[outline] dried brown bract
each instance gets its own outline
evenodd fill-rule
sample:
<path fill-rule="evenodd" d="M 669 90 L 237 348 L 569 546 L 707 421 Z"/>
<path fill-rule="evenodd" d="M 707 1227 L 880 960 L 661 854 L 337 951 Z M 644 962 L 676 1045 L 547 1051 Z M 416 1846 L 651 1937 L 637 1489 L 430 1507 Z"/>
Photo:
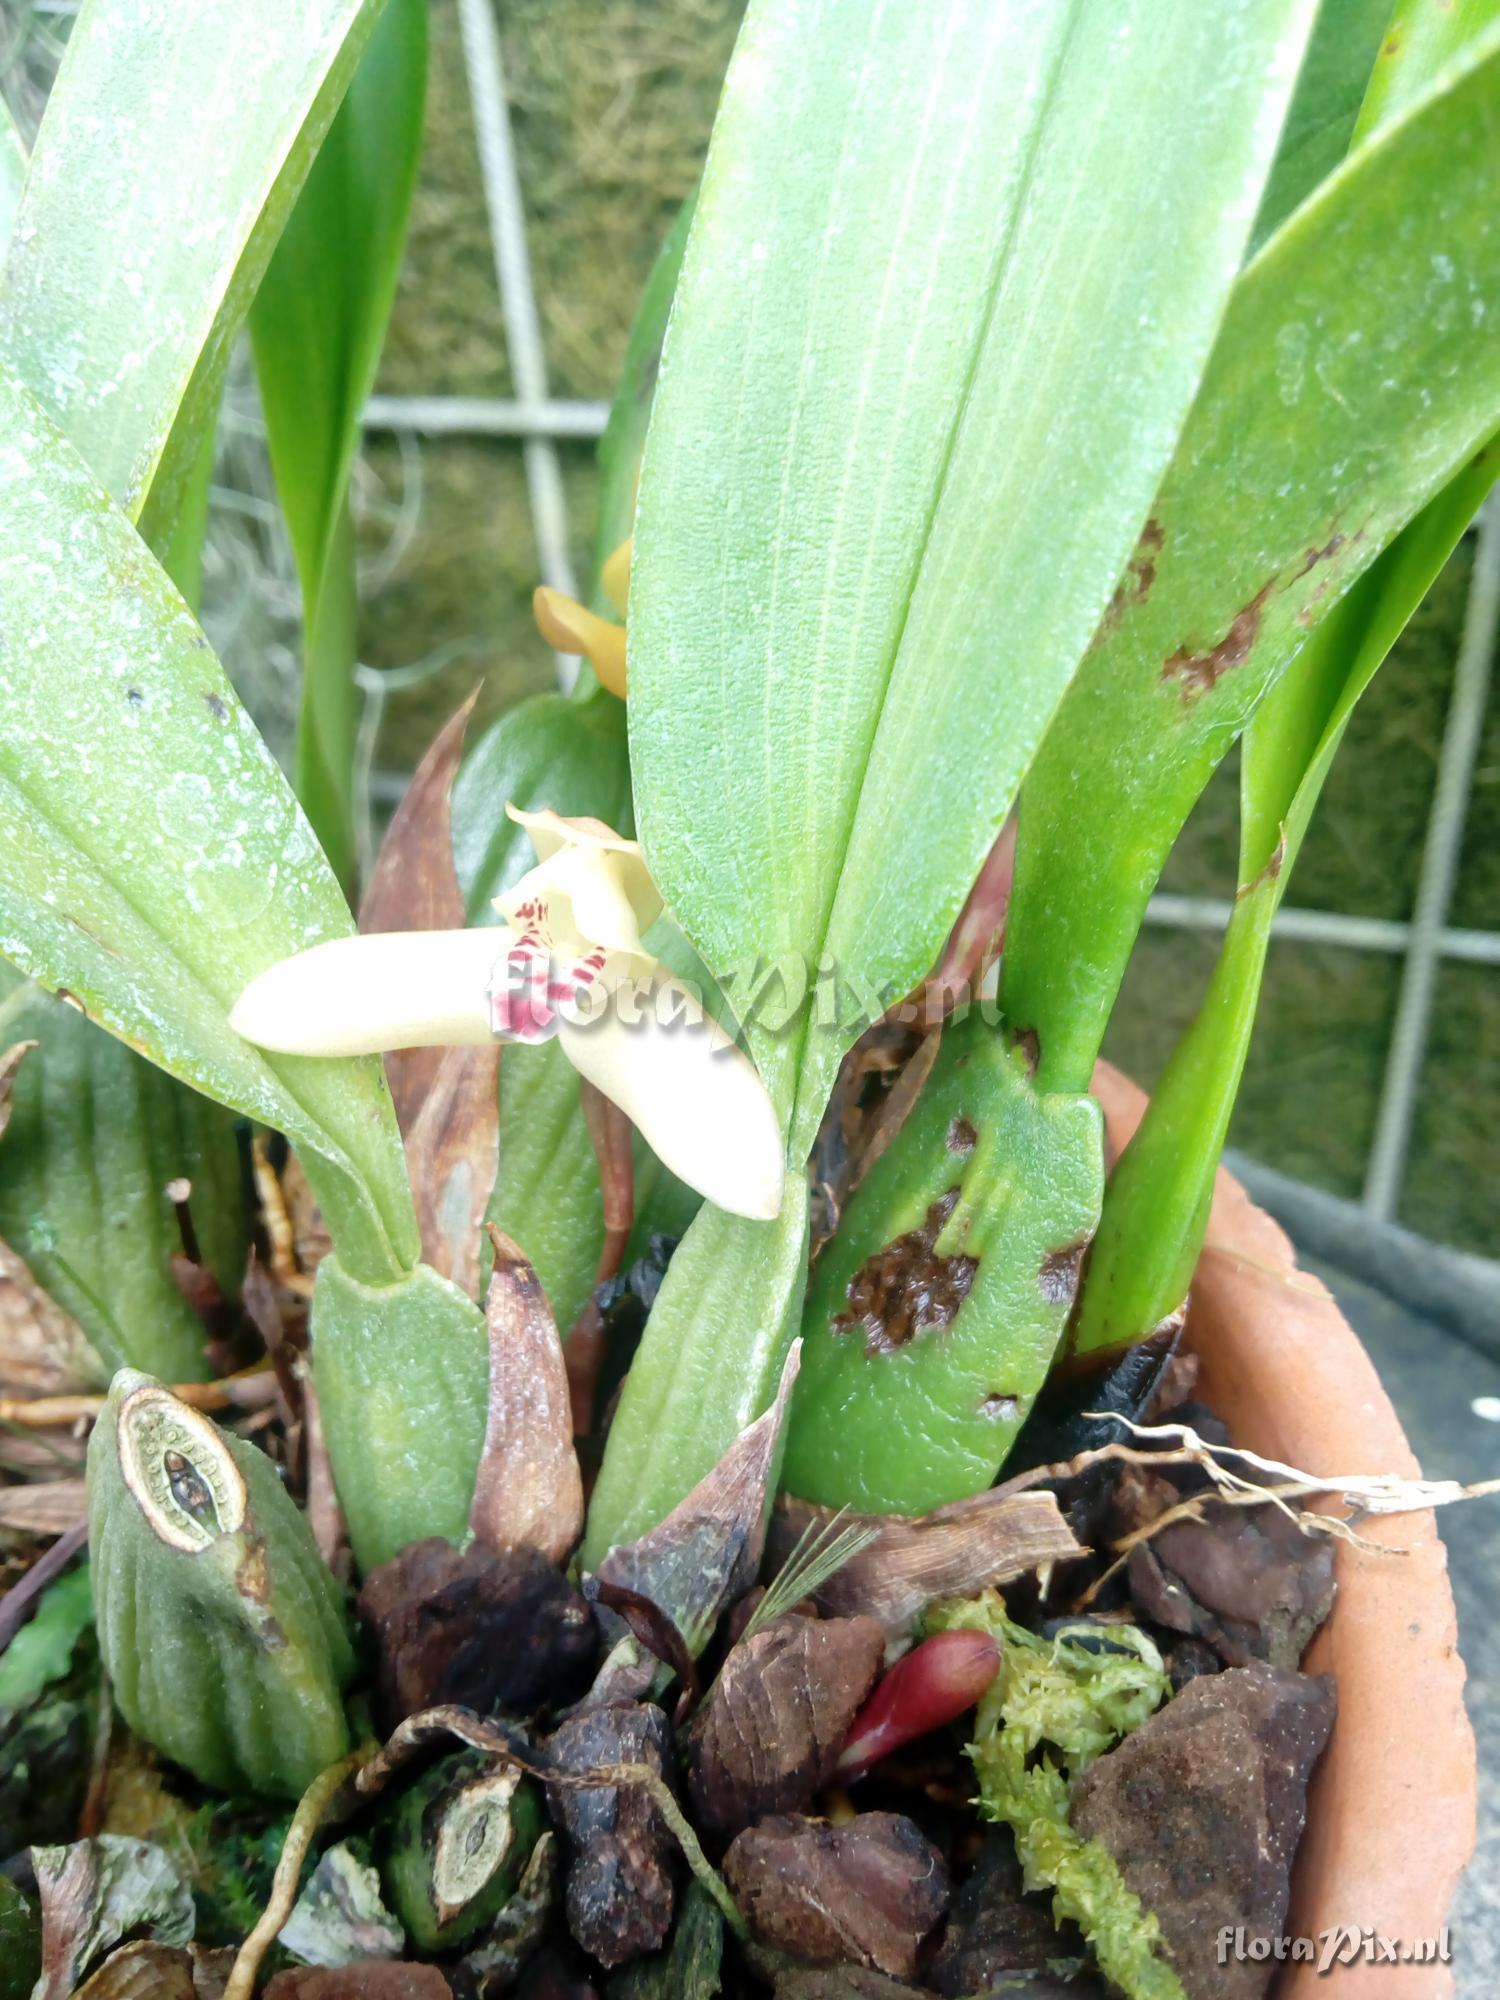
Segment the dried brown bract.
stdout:
<path fill-rule="evenodd" d="M 555 1563 L 564 1562 L 583 1531 L 583 1488 L 573 1437 L 569 1387 L 557 1327 L 536 1271 L 519 1246 L 493 1227 L 494 1265 L 486 1306 L 490 1361 L 488 1422 L 470 1519 L 477 1541 L 495 1553 L 531 1549 Z"/>
<path fill-rule="evenodd" d="M 870 1528 L 873 1537 L 834 1572 L 815 1594 L 820 1609 L 834 1615 L 866 1614 L 877 1619 L 890 1637 L 905 1636 L 926 1606 L 942 1597 L 972 1595 L 984 1588 L 1000 1585 L 1045 1565 L 1085 1554 L 1062 1516 L 1054 1494 L 1040 1489 L 1017 1494 L 994 1489 L 919 1517 L 843 1515 L 845 1524 Z M 832 1521 L 831 1511 L 785 1496 L 777 1504 L 771 1530 L 773 1563 L 781 1561 L 819 1520 Z"/>
<path fill-rule="evenodd" d="M 915 1973 L 921 1945 L 948 1908 L 949 1884 L 943 1858 L 910 1820 L 891 1813 L 866 1813 L 839 1827 L 797 1817 L 776 1817 L 740 1834 L 725 1856 L 725 1875 L 754 1933 L 765 1942 L 802 1958 L 825 1962 L 849 1961 L 905 1980 Z"/>
<path fill-rule="evenodd" d="M 698 1826 L 725 1841 L 763 1816 L 805 1808 L 831 1780 L 848 1731 L 879 1675 L 886 1640 L 881 1626 L 871 1618 L 820 1620 L 794 1616 L 781 1619 L 732 1649 L 711 1695 L 690 1733 L 685 1748 L 686 1784 Z"/>
<path fill-rule="evenodd" d="M 424 755 L 388 827 L 359 907 L 359 928 L 362 933 L 462 928 L 467 914 L 453 863 L 450 798 L 477 689 L 441 730 Z M 386 1058 L 387 1074 L 403 1134 L 411 1130 L 446 1054 L 438 1047 L 398 1051 Z"/>

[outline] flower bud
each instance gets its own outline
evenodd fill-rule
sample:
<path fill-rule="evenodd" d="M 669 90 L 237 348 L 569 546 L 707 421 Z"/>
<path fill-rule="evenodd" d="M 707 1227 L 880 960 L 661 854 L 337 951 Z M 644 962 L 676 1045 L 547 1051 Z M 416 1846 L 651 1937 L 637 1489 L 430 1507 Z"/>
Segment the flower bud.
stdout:
<path fill-rule="evenodd" d="M 999 1672 L 1000 1645 L 986 1632 L 956 1630 L 932 1635 L 899 1661 L 881 1681 L 853 1724 L 838 1762 L 837 1777 L 846 1783 L 865 1774 L 871 1766 L 909 1742 L 945 1726 L 976 1704 Z"/>
<path fill-rule="evenodd" d="M 349 1737 L 340 1694 L 355 1662 L 340 1589 L 319 1555 L 307 1524 L 262 1451 L 222 1431 L 146 1375 L 118 1372 L 91 1439 L 88 1456 L 90 1552 L 98 1637 L 119 1709 L 137 1734 L 211 1786 L 299 1797 L 318 1772 L 347 1753 Z"/>

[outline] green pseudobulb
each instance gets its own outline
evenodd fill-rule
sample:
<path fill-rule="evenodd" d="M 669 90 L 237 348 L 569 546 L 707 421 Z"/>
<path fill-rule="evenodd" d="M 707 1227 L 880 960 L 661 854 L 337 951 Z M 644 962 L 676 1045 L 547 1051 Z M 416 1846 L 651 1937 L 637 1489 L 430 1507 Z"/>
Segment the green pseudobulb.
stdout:
<path fill-rule="evenodd" d="M 1045 1378 L 1073 1305 L 1081 1260 L 1097 1222 L 1104 1181 L 1100 1108 L 1086 1095 L 1036 1092 L 1025 1056 L 1006 1031 L 974 1014 L 945 1030 L 937 1062 L 908 1119 L 853 1196 L 815 1271 L 804 1310 L 802 1362 L 791 1411 L 783 1485 L 805 1499 L 874 1511 L 920 1513 L 991 1485 Z"/>
<path fill-rule="evenodd" d="M 406 1792 L 397 1811 L 386 1868 L 389 1893 L 413 1944 L 424 1952 L 461 1943 L 489 1926 L 512 1897 L 544 1827 L 539 1797 L 514 1766 L 499 1766 L 477 1753 L 458 1753 L 437 1763 Z"/>
<path fill-rule="evenodd" d="M 212 1786 L 294 1797 L 350 1747 L 341 1694 L 353 1671 L 354 1656 L 340 1587 L 323 1563 L 305 1519 L 285 1491 L 270 1460 L 256 1448 L 227 1434 L 140 1372 L 117 1373 L 89 1445 L 88 1463 L 90 1549 L 98 1638 L 120 1710 L 137 1734 Z"/>
<path fill-rule="evenodd" d="M 168 1076 L 64 1001 L 41 990 L 0 960 L 0 1048 L 34 1041 L 15 1074 L 10 1116 L 0 1146 L 0 1236 L 25 1263 L 38 1284 L 77 1323 L 93 1352 L 78 1371 L 103 1385 L 117 1366 L 140 1366 L 176 1382 L 208 1377 L 205 1328 L 173 1275 L 173 1257 L 184 1245 L 172 1194 L 173 1183 L 185 1185 L 199 1256 L 226 1298 L 236 1296 L 248 1245 L 233 1113 Z"/>

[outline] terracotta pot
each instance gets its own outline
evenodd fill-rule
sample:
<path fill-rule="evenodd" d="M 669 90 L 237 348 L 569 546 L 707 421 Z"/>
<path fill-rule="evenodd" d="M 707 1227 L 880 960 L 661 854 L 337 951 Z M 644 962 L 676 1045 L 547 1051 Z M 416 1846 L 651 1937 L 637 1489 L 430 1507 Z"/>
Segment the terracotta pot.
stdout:
<path fill-rule="evenodd" d="M 1404 1554 L 1379 1555 L 1337 1545 L 1337 1605 L 1304 1664 L 1338 1678 L 1338 1720 L 1311 1789 L 1307 1827 L 1296 1863 L 1288 1934 L 1315 1937 L 1327 1927 L 1354 1926 L 1405 1942 L 1438 1936 L 1475 1841 L 1476 1749 L 1461 1697 L 1465 1678 L 1444 1551 L 1431 1512 L 1366 1521 L 1360 1535 Z M 1236 1443 L 1312 1472 L 1417 1474 L 1420 1470 L 1370 1360 L 1323 1285 L 1297 1268 L 1287 1237 L 1227 1173 L 1220 1173 L 1185 1337 L 1202 1361 L 1202 1394 L 1227 1420 Z M 1452 1972 L 1442 1966 L 1355 1964 L 1318 1978 L 1313 1964 L 1288 1965 L 1275 1990 L 1278 2000 L 1314 2000 L 1332 1988 L 1352 2000 L 1433 2000 L 1453 1992 Z M 1144 1112 L 1146 1097 L 1126 1079 L 1101 1064 L 1094 1083 L 1115 1148 L 1123 1145 Z"/>

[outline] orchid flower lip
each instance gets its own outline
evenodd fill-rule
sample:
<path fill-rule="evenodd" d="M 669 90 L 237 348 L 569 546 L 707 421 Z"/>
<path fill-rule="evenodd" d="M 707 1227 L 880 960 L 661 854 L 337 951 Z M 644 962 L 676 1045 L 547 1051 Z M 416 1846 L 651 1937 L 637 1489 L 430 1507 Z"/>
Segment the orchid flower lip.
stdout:
<path fill-rule="evenodd" d="M 260 1047 L 306 1056 L 354 1056 L 407 1047 L 482 1043 L 492 1039 L 537 1043 L 556 1038 L 571 1063 L 631 1118 L 666 1165 L 718 1206 L 753 1219 L 772 1220 L 779 1214 L 784 1187 L 784 1147 L 774 1107 L 755 1067 L 689 988 L 657 961 L 642 941 L 664 906 L 638 847 L 601 822 L 506 808 L 532 839 L 538 864 L 494 902 L 501 924 L 464 930 L 372 934 L 329 941 L 274 964 L 246 987 L 230 1013 L 230 1026 Z"/>

